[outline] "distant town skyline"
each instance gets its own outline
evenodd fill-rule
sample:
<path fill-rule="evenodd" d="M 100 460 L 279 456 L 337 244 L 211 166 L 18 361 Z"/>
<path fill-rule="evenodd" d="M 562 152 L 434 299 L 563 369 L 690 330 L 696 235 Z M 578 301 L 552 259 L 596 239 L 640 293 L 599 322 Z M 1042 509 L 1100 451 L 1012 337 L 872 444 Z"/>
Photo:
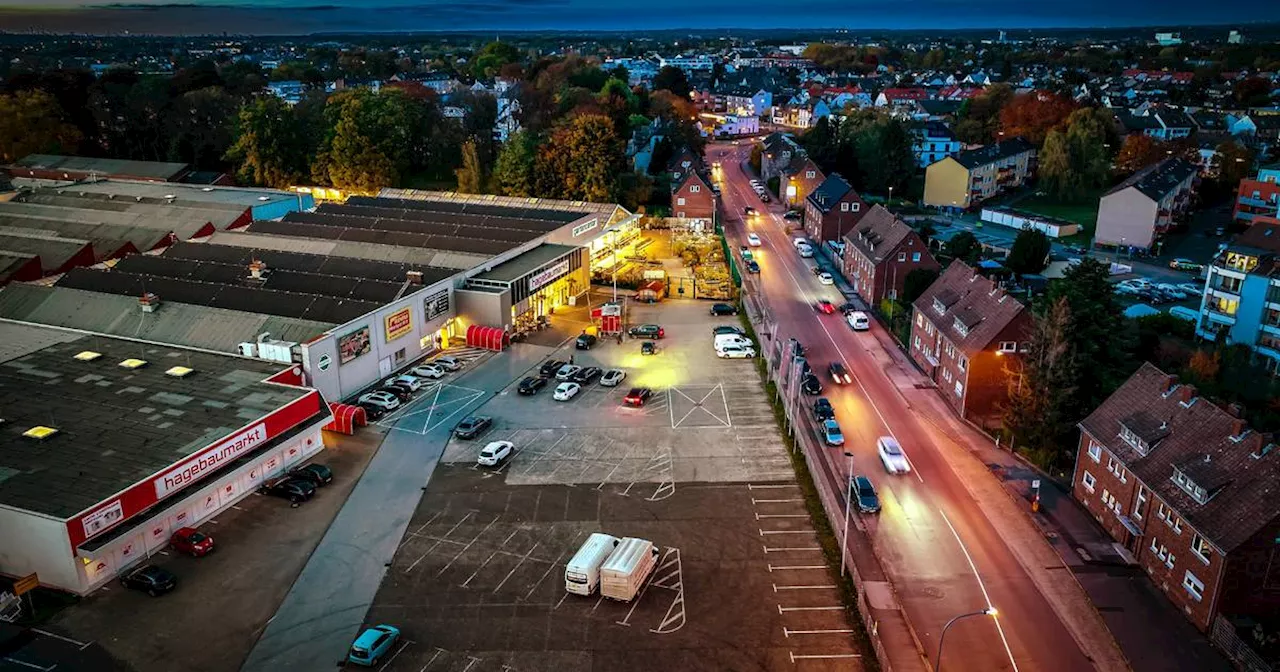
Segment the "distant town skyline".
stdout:
<path fill-rule="evenodd" d="M 1246 27 L 1251 23 L 1280 20 L 1280 3 L 1275 0 L 1243 0 L 1225 5 L 1206 4 L 1197 0 L 1138 0 L 1121 4 L 1110 0 L 1056 0 L 1032 4 L 1021 0 L 911 0 L 891 4 L 869 0 L 817 0 L 784 6 L 762 0 L 705 0 L 696 4 L 681 0 L 400 0 L 139 0 L 125 3 L 94 3 L 81 0 L 0 0 L 0 31 L 207 33 L 218 32 L 277 34 L 467 30 L 627 30 L 740 28 L 861 29 L 1092 28 L 1230 24 Z"/>

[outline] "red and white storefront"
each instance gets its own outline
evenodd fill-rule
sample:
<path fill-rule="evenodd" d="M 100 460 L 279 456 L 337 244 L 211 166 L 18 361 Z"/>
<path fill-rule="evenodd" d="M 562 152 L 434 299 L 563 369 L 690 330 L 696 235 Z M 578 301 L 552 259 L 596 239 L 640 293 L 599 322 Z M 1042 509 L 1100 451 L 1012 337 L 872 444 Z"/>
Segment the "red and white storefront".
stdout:
<path fill-rule="evenodd" d="M 29 511 L 0 510 L 0 529 L 7 530 L 5 545 L 26 549 L 17 556 L 4 558 L 6 574 L 38 573 L 41 584 L 85 595 L 166 546 L 173 530 L 186 526 L 196 526 L 256 491 L 264 481 L 280 474 L 323 449 L 321 430 L 333 417 L 318 391 L 312 390 L 305 395 L 69 519 L 60 520 Z"/>

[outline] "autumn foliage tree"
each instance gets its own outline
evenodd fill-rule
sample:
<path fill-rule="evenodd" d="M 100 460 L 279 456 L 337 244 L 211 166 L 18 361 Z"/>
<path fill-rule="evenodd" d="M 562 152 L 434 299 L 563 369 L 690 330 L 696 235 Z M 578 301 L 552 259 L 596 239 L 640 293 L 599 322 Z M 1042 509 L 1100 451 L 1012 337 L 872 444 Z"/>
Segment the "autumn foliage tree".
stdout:
<path fill-rule="evenodd" d="M 535 166 L 536 191 L 543 197 L 600 202 L 616 201 L 619 186 L 617 178 L 626 168 L 624 143 L 615 130 L 613 121 L 607 116 L 599 114 L 585 114 L 567 119 L 554 130 L 550 140 L 539 148 Z"/>
<path fill-rule="evenodd" d="M 1133 133 L 1126 136 L 1116 157 L 1115 163 L 1117 171 L 1124 174 L 1131 174 L 1164 158 L 1165 151 L 1156 140 L 1149 136 L 1139 133 Z"/>
<path fill-rule="evenodd" d="M 1053 93 L 1041 91 L 1035 91 L 1016 96 L 1003 107 L 1000 113 L 1000 128 L 1005 138 L 1022 137 L 1039 147 L 1044 143 L 1050 131 L 1057 129 L 1063 129 L 1070 114 L 1077 108 L 1077 104 L 1067 97 Z"/>
<path fill-rule="evenodd" d="M 33 90 L 0 96 L 0 156 L 7 164 L 33 153 L 72 153 L 81 139 L 81 133 L 75 126 L 63 120 L 63 112 L 53 96 L 41 90 Z"/>

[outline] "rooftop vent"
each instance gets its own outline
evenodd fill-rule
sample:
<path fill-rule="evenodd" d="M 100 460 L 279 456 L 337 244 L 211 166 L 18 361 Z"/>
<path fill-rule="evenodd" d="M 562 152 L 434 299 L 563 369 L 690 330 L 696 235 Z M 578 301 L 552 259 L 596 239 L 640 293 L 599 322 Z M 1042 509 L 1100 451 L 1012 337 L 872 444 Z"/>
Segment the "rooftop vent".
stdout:
<path fill-rule="evenodd" d="M 148 313 L 152 313 L 159 309 L 161 301 L 159 296 L 150 292 L 146 292 L 137 300 L 143 312 Z"/>
<path fill-rule="evenodd" d="M 177 378 L 184 378 L 195 372 L 194 369 L 183 366 L 174 366 L 165 371 L 166 375 Z"/>
<path fill-rule="evenodd" d="M 423 275 L 422 271 L 410 270 L 406 272 L 406 281 L 410 284 L 420 285 L 423 284 Z"/>
<path fill-rule="evenodd" d="M 135 358 L 130 358 L 122 361 L 118 364 L 120 367 L 132 370 L 143 367 L 148 363 L 144 360 Z"/>
<path fill-rule="evenodd" d="M 258 259 L 254 259 L 247 265 L 252 279 L 259 280 L 263 279 L 268 273 L 268 268 L 265 262 Z"/>
<path fill-rule="evenodd" d="M 74 356 L 75 359 L 80 361 L 87 362 L 93 361 L 99 359 L 103 354 L 93 351 L 86 350 L 79 353 Z"/>
<path fill-rule="evenodd" d="M 58 429 L 41 425 L 37 425 L 23 432 L 23 436 L 41 441 L 49 438 L 57 434 L 59 430 Z"/>
<path fill-rule="evenodd" d="M 270 200 L 268 196 L 261 196 L 256 200 L 261 201 L 266 201 Z"/>
<path fill-rule="evenodd" d="M 203 192 L 212 192 L 214 188 L 210 187 L 204 187 L 200 190 Z"/>
<path fill-rule="evenodd" d="M 176 199 L 176 196 L 173 194 L 167 194 L 163 197 L 166 199 Z"/>

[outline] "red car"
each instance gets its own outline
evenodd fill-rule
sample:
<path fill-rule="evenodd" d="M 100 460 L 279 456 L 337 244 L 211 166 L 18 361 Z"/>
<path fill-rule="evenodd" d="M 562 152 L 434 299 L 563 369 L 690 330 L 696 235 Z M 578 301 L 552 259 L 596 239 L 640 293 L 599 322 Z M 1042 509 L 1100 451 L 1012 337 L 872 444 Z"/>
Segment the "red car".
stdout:
<path fill-rule="evenodd" d="M 630 406 L 635 406 L 639 407 L 644 405 L 651 395 L 651 390 L 648 388 L 638 388 L 631 389 L 624 399 L 625 403 Z"/>
<path fill-rule="evenodd" d="M 835 307 L 830 301 L 824 300 L 820 300 L 815 305 L 816 310 L 824 314 L 833 314 L 835 311 Z"/>
<path fill-rule="evenodd" d="M 170 543 L 174 550 L 196 557 L 200 557 L 209 554 L 214 548 L 214 538 L 190 527 L 183 527 L 174 532 L 171 538 Z"/>

